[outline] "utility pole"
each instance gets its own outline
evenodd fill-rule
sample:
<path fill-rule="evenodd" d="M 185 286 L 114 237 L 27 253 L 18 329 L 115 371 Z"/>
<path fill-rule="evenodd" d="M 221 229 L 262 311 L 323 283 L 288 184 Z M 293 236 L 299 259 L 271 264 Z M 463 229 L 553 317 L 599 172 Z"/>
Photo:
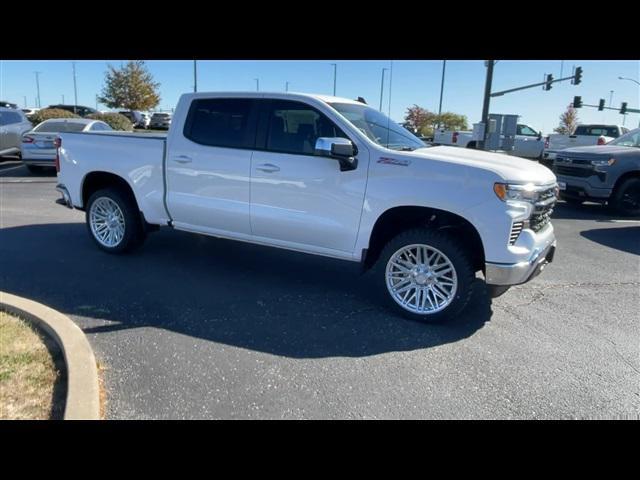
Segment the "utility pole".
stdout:
<path fill-rule="evenodd" d="M 77 113 L 77 90 L 76 73 L 75 62 L 72 62 L 73 71 L 74 91 L 74 113 Z"/>
<path fill-rule="evenodd" d="M 446 60 L 443 60 L 442 74 L 441 87 L 440 97 L 438 115 L 441 115 L 442 107 L 443 95 L 443 91 L 445 78 Z"/>
<path fill-rule="evenodd" d="M 40 108 L 41 108 L 40 90 L 39 85 L 39 74 L 43 72 L 35 71 L 37 72 L 34 72 L 36 77 L 37 95 L 37 107 Z"/>
<path fill-rule="evenodd" d="M 27 108 L 27 97 L 25 96 L 23 96 L 24 100 L 24 107 Z"/>
<path fill-rule="evenodd" d="M 285 83 L 285 92 L 288 92 L 289 83 L 287 80 Z"/>
<path fill-rule="evenodd" d="M 382 72 L 381 88 L 380 93 L 380 105 L 379 109 L 382 113 L 383 94 L 384 81 L 385 71 L 389 69 L 383 67 Z"/>
<path fill-rule="evenodd" d="M 197 92 L 197 68 L 196 61 L 194 58 L 193 65 L 194 84 L 194 93 Z"/>
<path fill-rule="evenodd" d="M 486 139 L 488 135 L 489 125 L 489 112 L 491 91 L 492 85 L 493 73 L 495 61 L 493 60 L 487 60 L 487 72 L 486 76 L 484 97 L 482 115 L 482 121 L 484 125 L 484 130 L 482 139 L 479 143 L 479 149 L 483 150 L 485 146 Z"/>
<path fill-rule="evenodd" d="M 259 91 L 259 79 L 257 78 L 255 79 L 256 83 L 256 90 Z"/>
<path fill-rule="evenodd" d="M 334 72 L 333 91 L 333 96 L 337 95 L 336 94 L 336 89 L 337 71 L 337 64 L 333 63 L 331 64 L 334 68 Z"/>
<path fill-rule="evenodd" d="M 62 103 L 64 106 L 65 102 L 65 98 L 64 94 L 61 95 L 62 99 Z"/>

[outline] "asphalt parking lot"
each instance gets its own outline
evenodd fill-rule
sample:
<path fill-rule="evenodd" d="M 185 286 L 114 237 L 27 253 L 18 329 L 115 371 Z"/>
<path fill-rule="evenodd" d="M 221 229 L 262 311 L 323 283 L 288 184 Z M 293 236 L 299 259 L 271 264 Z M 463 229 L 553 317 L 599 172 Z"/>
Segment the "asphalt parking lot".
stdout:
<path fill-rule="evenodd" d="M 433 327 L 397 318 L 370 302 L 356 264 L 163 229 L 151 235 L 143 248 L 128 256 L 111 256 L 96 249 L 85 229 L 83 213 L 56 205 L 55 174 L 30 175 L 17 161 L 0 162 L 0 289 L 36 300 L 68 314 L 86 333 L 100 362 L 106 366 L 107 417 L 120 419 L 199 418 L 638 418 L 640 411 L 640 221 L 615 218 L 595 203 L 574 209 L 560 202 L 553 215 L 558 244 L 555 260 L 537 279 L 492 301 L 483 301 L 482 282 L 478 282 L 473 307 L 452 323 Z"/>

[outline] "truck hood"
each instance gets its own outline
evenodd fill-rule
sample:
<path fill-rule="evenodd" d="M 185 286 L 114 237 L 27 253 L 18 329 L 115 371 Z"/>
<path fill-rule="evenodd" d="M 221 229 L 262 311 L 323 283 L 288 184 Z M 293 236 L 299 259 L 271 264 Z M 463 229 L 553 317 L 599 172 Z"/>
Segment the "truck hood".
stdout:
<path fill-rule="evenodd" d="M 587 146 L 570 148 L 559 150 L 556 154 L 561 156 L 575 154 L 584 154 L 607 155 L 616 156 L 614 155 L 625 154 L 639 150 L 633 147 L 628 147 L 613 145 L 597 145 L 593 146 Z"/>
<path fill-rule="evenodd" d="M 557 180 L 551 170 L 535 161 L 500 153 L 488 152 L 467 148 L 443 146 L 436 146 L 417 150 L 410 152 L 410 156 L 463 165 L 473 168 L 478 168 L 491 171 L 505 181 L 511 182 L 543 184 L 553 183 Z"/>

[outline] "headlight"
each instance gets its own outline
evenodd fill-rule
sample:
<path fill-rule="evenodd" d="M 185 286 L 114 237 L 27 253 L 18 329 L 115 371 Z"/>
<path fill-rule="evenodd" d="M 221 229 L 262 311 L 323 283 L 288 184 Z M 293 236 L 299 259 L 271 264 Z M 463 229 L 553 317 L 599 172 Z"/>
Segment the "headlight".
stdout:
<path fill-rule="evenodd" d="M 494 183 L 494 191 L 499 199 L 505 202 L 511 201 L 533 203 L 537 201 L 539 197 L 539 190 L 535 185 L 531 184 L 522 185 L 501 183 Z"/>
<path fill-rule="evenodd" d="M 615 162 L 615 158 L 611 158 L 607 160 L 594 160 L 590 162 L 592 166 L 600 167 L 604 167 L 613 165 Z"/>

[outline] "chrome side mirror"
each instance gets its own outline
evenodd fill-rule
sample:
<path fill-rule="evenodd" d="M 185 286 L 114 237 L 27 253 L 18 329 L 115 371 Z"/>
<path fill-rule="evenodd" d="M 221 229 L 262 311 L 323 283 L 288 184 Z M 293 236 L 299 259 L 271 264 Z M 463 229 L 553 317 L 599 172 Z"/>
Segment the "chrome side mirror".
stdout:
<path fill-rule="evenodd" d="M 316 140 L 315 151 L 315 155 L 331 158 L 338 160 L 340 164 L 341 171 L 353 170 L 357 168 L 357 147 L 348 139 L 337 137 L 321 137 Z"/>

